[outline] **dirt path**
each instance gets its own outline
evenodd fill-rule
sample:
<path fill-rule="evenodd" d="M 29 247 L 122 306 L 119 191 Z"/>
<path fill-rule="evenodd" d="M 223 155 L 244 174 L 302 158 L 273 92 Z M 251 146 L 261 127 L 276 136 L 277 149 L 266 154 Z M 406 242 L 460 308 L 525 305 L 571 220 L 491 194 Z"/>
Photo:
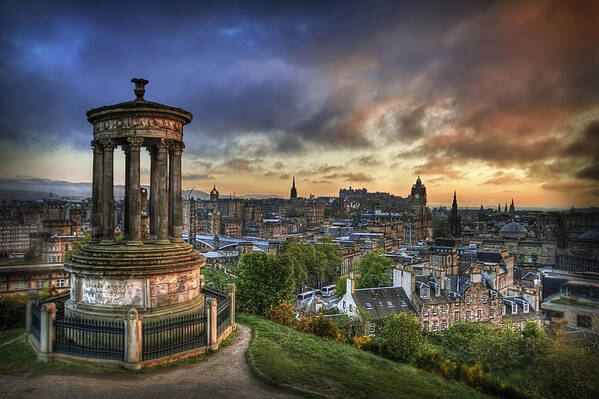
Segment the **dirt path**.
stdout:
<path fill-rule="evenodd" d="M 0 398 L 66 398 L 70 399 L 81 398 L 87 399 L 136 398 L 150 399 L 189 398 L 297 398 L 297 396 L 271 388 L 253 377 L 245 361 L 245 355 L 251 336 L 249 328 L 238 325 L 240 334 L 234 343 L 203 361 L 190 365 L 145 375 L 97 374 L 40 373 L 19 375 L 0 375 Z"/>

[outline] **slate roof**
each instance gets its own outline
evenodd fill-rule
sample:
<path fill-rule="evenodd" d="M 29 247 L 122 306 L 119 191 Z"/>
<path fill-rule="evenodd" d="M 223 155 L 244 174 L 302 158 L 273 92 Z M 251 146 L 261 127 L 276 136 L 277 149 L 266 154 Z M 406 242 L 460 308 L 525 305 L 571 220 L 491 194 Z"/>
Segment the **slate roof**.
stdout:
<path fill-rule="evenodd" d="M 409 312 L 416 313 L 415 309 L 402 287 L 379 287 L 373 288 L 356 289 L 353 295 L 353 298 L 357 306 L 369 311 L 370 315 L 375 319 L 383 318 L 391 314 L 403 312 Z"/>
<path fill-rule="evenodd" d="M 478 252 L 477 255 L 477 259 L 479 262 L 483 262 L 499 264 L 502 262 L 502 257 L 500 253 L 498 252 Z"/>

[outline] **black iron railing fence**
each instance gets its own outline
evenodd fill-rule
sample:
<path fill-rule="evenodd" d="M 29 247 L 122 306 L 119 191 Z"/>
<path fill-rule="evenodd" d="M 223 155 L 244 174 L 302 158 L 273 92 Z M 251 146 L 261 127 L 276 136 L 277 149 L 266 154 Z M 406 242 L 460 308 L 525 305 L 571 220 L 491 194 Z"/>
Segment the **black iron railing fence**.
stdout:
<path fill-rule="evenodd" d="M 230 298 L 226 298 L 217 303 L 217 334 L 219 338 L 224 332 L 231 324 L 231 302 Z"/>
<path fill-rule="evenodd" d="M 205 293 L 208 297 L 212 297 L 216 298 L 219 301 L 223 300 L 227 298 L 227 294 L 226 293 L 212 288 L 204 287 L 204 289 L 203 289 Z"/>
<path fill-rule="evenodd" d="M 207 345 L 207 323 L 206 314 L 191 314 L 167 319 L 148 322 L 142 324 L 142 361 L 152 359 L 158 358 L 172 354 L 177 353 Z"/>
<path fill-rule="evenodd" d="M 101 359 L 124 360 L 124 350 L 125 346 L 124 331 L 124 325 L 123 321 L 98 320 L 88 320 L 76 318 L 67 318 L 59 319 L 57 318 L 54 323 L 55 329 L 54 352 Z"/>
<path fill-rule="evenodd" d="M 30 331 L 31 335 L 35 338 L 38 344 L 40 343 L 40 330 L 41 326 L 40 305 L 33 303 L 29 306 L 31 306 L 31 310 Z"/>

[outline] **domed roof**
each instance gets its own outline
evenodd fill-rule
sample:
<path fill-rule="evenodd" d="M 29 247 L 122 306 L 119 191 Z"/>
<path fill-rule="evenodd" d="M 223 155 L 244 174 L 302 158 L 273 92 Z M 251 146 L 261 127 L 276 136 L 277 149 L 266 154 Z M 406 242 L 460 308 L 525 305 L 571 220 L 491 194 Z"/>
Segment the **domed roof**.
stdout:
<path fill-rule="evenodd" d="M 500 233 L 522 233 L 526 234 L 527 233 L 527 229 L 523 226 L 520 224 L 516 222 L 510 222 L 502 228 L 501 227 Z"/>
<path fill-rule="evenodd" d="M 595 241 L 599 241 L 599 232 L 597 232 L 593 230 L 589 230 L 579 236 L 579 239 L 584 240 Z"/>

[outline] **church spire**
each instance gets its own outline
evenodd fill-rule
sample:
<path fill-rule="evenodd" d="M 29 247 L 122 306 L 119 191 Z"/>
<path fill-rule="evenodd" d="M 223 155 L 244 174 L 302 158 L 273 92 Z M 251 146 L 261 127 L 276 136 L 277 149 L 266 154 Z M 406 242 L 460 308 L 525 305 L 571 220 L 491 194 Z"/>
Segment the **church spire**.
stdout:
<path fill-rule="evenodd" d="M 297 190 L 295 184 L 295 176 L 293 176 L 292 185 L 292 187 L 290 193 L 290 199 L 297 199 Z"/>

